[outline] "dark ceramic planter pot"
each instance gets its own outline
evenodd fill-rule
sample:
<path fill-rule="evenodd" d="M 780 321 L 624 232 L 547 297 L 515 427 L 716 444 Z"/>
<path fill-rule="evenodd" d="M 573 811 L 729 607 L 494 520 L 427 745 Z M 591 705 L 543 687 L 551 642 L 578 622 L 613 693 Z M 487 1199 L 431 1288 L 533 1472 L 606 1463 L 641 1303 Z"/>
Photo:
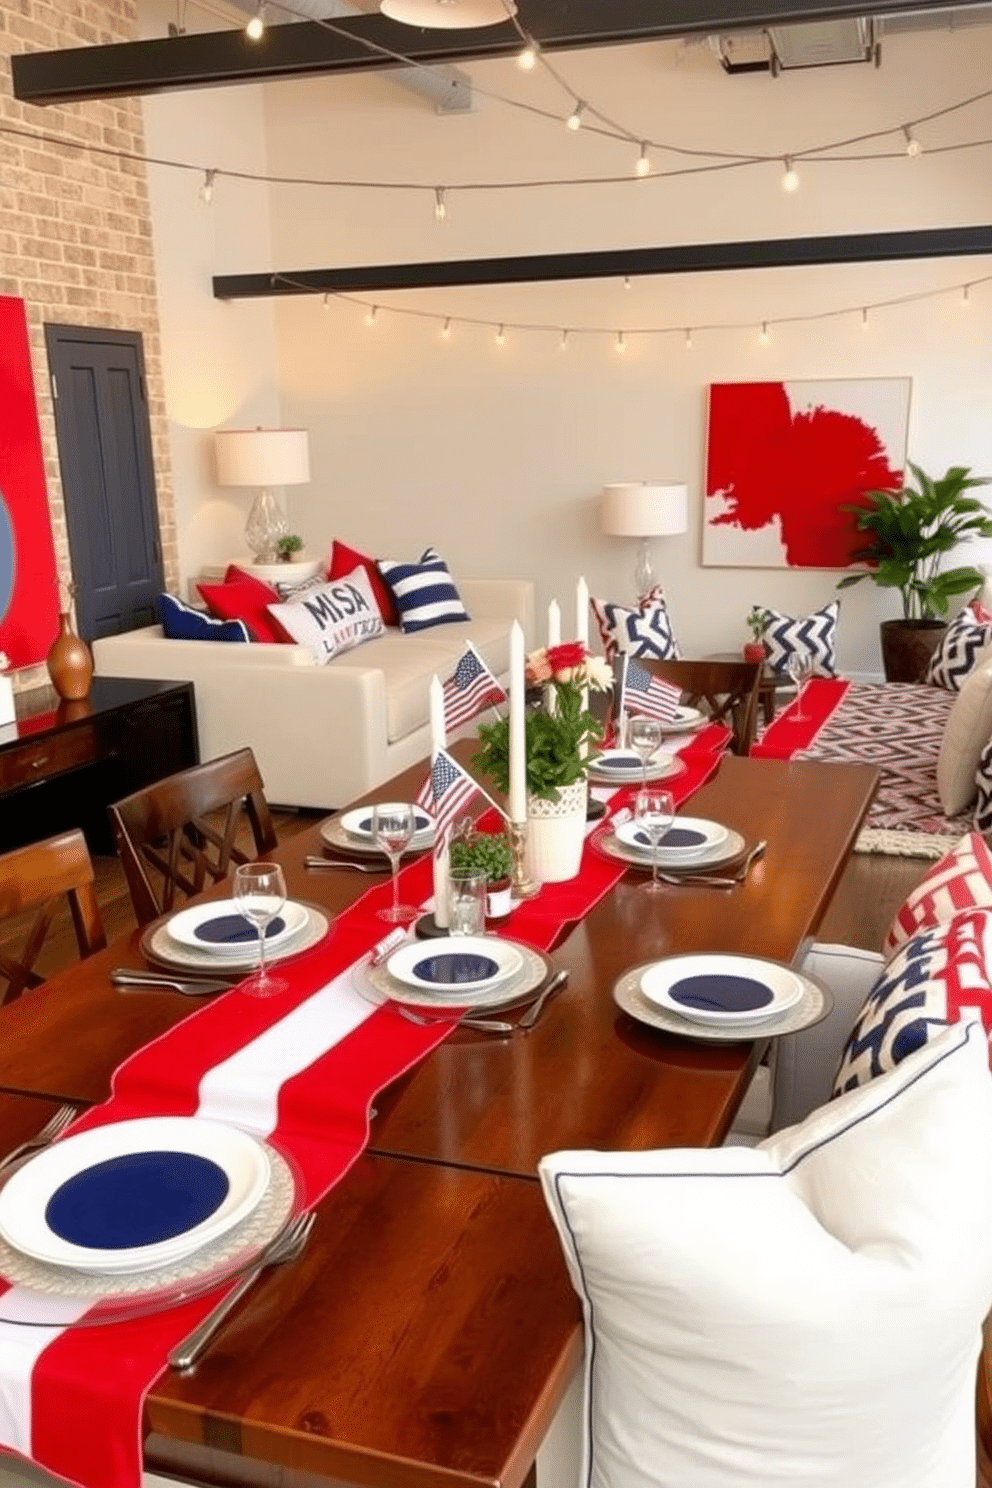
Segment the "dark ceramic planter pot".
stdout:
<path fill-rule="evenodd" d="M 923 681 L 931 659 L 947 628 L 945 622 L 936 620 L 922 621 L 890 620 L 881 623 L 880 630 L 884 674 L 886 681 L 919 683 Z"/>

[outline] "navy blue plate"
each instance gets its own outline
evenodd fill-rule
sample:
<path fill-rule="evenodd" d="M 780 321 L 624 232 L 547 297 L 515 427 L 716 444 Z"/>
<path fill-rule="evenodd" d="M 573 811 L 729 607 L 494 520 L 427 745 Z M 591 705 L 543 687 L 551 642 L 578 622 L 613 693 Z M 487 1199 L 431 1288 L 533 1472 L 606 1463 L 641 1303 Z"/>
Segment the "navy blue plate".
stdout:
<path fill-rule="evenodd" d="M 668 990 L 669 999 L 682 1006 L 703 1011 L 733 1013 L 758 1012 L 764 1010 L 773 1002 L 774 993 L 766 984 L 753 978 L 735 975 L 714 973 L 690 976 L 673 983 Z"/>
<path fill-rule="evenodd" d="M 414 833 L 420 833 L 429 829 L 432 825 L 431 819 L 418 811 L 414 815 Z M 371 834 L 373 822 L 372 815 L 362 819 L 353 830 L 364 832 Z"/>
<path fill-rule="evenodd" d="M 415 976 L 425 983 L 456 985 L 481 982 L 493 978 L 499 972 L 499 964 L 490 957 L 476 953 L 453 951 L 445 951 L 429 955 L 416 962 L 412 969 Z"/>
<path fill-rule="evenodd" d="M 595 768 L 599 769 L 628 771 L 637 769 L 641 769 L 641 762 L 638 756 L 633 755 L 616 758 L 601 758 L 594 761 Z"/>
<path fill-rule="evenodd" d="M 257 927 L 250 925 L 240 914 L 224 914 L 202 922 L 194 928 L 193 934 L 195 938 L 206 943 L 231 945 L 257 943 L 259 938 Z M 286 922 L 281 916 L 277 916 L 266 925 L 265 938 L 269 939 L 286 929 Z"/>
<path fill-rule="evenodd" d="M 217 1163 L 198 1155 L 174 1151 L 148 1151 L 124 1155 L 94 1164 L 69 1178 L 52 1193 L 45 1210 L 45 1220 L 52 1232 L 68 1243 L 85 1248 L 114 1251 L 150 1245 L 182 1235 L 208 1219 L 223 1203 L 229 1191 L 229 1177 Z"/>
<path fill-rule="evenodd" d="M 706 834 L 696 829 L 678 827 L 669 829 L 659 843 L 659 849 L 680 848 L 688 848 L 702 846 L 707 842 Z M 646 847 L 651 847 L 651 841 L 647 834 L 639 831 L 635 835 L 635 842 Z"/>

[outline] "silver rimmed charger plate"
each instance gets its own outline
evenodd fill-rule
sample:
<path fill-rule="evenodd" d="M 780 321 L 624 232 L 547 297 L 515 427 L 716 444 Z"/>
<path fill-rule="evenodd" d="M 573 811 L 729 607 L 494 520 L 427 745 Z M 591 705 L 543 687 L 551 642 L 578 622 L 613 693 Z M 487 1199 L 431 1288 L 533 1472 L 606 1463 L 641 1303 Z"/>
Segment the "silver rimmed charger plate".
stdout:
<path fill-rule="evenodd" d="M 744 836 L 729 828 L 727 838 L 707 852 L 691 858 L 684 854 L 667 858 L 659 855 L 659 870 L 667 874 L 699 874 L 730 865 L 742 858 L 747 846 Z M 619 840 L 609 825 L 605 825 L 593 833 L 590 839 L 591 845 L 606 856 L 623 862 L 630 866 L 650 872 L 652 868 L 652 858 L 649 850 L 642 851 Z"/>
<path fill-rule="evenodd" d="M 340 817 L 332 817 L 320 824 L 319 834 L 324 844 L 335 852 L 352 855 L 363 859 L 371 857 L 387 862 L 387 856 L 373 840 L 357 836 L 345 830 Z M 433 830 L 416 834 L 405 852 L 404 857 L 424 852 L 433 846 L 434 834 Z"/>
<path fill-rule="evenodd" d="M 144 928 L 139 942 L 142 952 L 149 961 L 170 970 L 204 972 L 235 979 L 254 971 L 258 965 L 258 945 L 246 946 L 244 955 L 239 957 L 228 953 L 221 957 L 207 950 L 200 950 L 182 945 L 170 936 L 167 916 Z M 308 912 L 307 922 L 298 934 L 267 951 L 267 964 L 283 960 L 309 949 L 323 939 L 329 928 L 328 918 L 317 906 L 298 900 Z"/>
<path fill-rule="evenodd" d="M 640 982 L 645 971 L 653 964 L 649 962 L 631 968 L 618 979 L 613 990 L 614 1000 L 621 1009 L 639 1022 L 664 1032 L 696 1040 L 733 1042 L 750 1041 L 792 1033 L 818 1023 L 833 1007 L 833 996 L 822 984 L 806 976 L 799 976 L 804 990 L 799 1001 L 776 1017 L 761 1019 L 749 1024 L 736 1023 L 731 1026 L 693 1022 L 650 1001 L 641 991 Z"/>
<path fill-rule="evenodd" d="M 76 1326 L 113 1323 L 178 1305 L 237 1276 L 280 1232 L 297 1205 L 298 1183 L 290 1164 L 272 1145 L 264 1144 L 270 1167 L 270 1179 L 257 1205 L 243 1221 L 212 1242 L 181 1258 L 153 1270 L 125 1274 L 88 1272 L 32 1259 L 0 1239 L 0 1277 L 37 1295 L 37 1308 L 33 1312 L 31 1298 L 18 1291 L 16 1310 L 3 1308 L 6 1294 L 0 1298 L 0 1320 L 31 1326 L 52 1326 L 51 1298 L 91 1301 L 94 1307 L 71 1325 Z"/>
<path fill-rule="evenodd" d="M 451 994 L 432 996 L 429 991 L 406 985 L 392 976 L 385 965 L 373 966 L 361 961 L 356 967 L 353 975 L 360 994 L 377 1002 L 389 1001 L 442 1013 L 450 1013 L 454 1007 L 467 1007 L 473 1012 L 510 1008 L 534 995 L 552 972 L 553 966 L 548 957 L 527 945 L 514 941 L 513 945 L 522 955 L 523 965 L 519 973 L 495 986 L 475 990 L 456 1003 Z"/>

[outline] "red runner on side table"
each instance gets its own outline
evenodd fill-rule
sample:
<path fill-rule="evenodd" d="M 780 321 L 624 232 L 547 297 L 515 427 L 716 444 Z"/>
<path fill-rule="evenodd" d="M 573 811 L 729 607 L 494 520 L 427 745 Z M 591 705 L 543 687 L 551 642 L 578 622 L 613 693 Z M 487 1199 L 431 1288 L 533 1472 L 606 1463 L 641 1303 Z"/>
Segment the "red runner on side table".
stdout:
<path fill-rule="evenodd" d="M 800 707 L 799 700 L 794 700 L 776 717 L 752 748 L 751 754 L 756 757 L 788 760 L 801 751 L 810 747 L 823 727 L 840 704 L 849 687 L 847 680 L 813 677 L 802 691 L 801 717 L 797 719 L 796 714 Z"/>

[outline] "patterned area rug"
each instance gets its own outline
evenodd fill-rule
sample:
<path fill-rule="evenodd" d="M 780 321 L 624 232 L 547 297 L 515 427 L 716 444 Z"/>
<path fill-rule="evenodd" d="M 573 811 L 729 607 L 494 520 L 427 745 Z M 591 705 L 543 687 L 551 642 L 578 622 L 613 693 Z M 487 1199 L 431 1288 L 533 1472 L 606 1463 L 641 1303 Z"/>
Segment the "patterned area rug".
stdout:
<path fill-rule="evenodd" d="M 957 695 L 943 689 L 903 683 L 866 684 L 852 682 L 841 703 L 809 748 L 796 754 L 797 759 L 865 763 L 876 766 L 885 773 L 855 850 L 939 859 L 972 825 L 970 810 L 949 819 L 943 813 L 937 793 L 936 766 L 944 727 Z"/>

